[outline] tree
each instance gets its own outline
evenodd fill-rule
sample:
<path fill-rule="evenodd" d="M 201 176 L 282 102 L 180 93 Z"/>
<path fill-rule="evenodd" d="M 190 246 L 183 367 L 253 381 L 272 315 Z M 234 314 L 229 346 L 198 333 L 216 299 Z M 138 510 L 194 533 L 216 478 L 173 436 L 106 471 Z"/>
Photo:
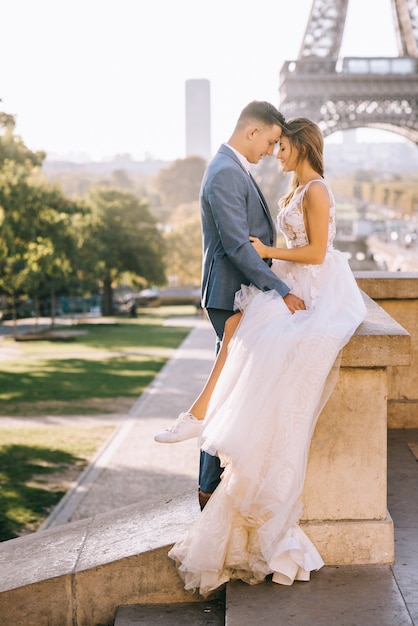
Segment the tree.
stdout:
<path fill-rule="evenodd" d="M 82 209 L 76 203 L 66 199 L 60 190 L 44 183 L 37 175 L 45 157 L 44 152 L 34 152 L 27 148 L 21 138 L 14 133 L 15 121 L 14 116 L 0 112 L 0 289 L 7 295 L 16 317 L 16 304 L 20 298 L 34 297 L 36 301 L 47 292 L 52 296 L 57 288 L 61 287 L 72 273 L 77 257 L 71 231 L 71 216 Z"/>
<path fill-rule="evenodd" d="M 31 171 L 34 167 L 40 166 L 45 158 L 45 153 L 40 151 L 34 152 L 27 148 L 21 138 L 14 133 L 15 125 L 15 117 L 10 114 L 0 112 L 0 170 L 6 161 L 12 161 L 17 164 L 25 166 L 27 172 Z"/>
<path fill-rule="evenodd" d="M 160 197 L 161 202 L 161 206 L 158 210 L 159 215 L 162 220 L 166 221 L 170 214 L 178 205 L 195 202 L 199 199 L 199 192 L 201 183 L 206 165 L 205 161 L 202 157 L 193 156 L 183 160 L 179 159 L 175 161 L 167 168 L 161 170 L 156 178 L 156 187 Z"/>
<path fill-rule="evenodd" d="M 169 252 L 169 257 L 167 270 L 171 276 L 181 285 L 188 285 L 199 286 L 201 281 L 202 261 L 202 247 L 200 217 L 193 217 L 179 224 L 170 232 L 166 233 L 166 247 Z"/>
<path fill-rule="evenodd" d="M 131 193 L 111 189 L 95 188 L 90 190 L 87 202 L 92 211 L 90 230 L 91 237 L 85 244 L 96 259 L 96 271 L 103 288 L 102 315 L 111 315 L 113 311 L 112 290 L 126 272 L 130 273 L 137 285 L 162 284 L 166 282 L 165 272 L 163 239 L 156 226 L 155 220 L 148 208 L 148 204 Z"/>
<path fill-rule="evenodd" d="M 33 297 L 38 304 L 40 297 L 48 293 L 53 304 L 56 291 L 65 286 L 66 282 L 73 272 L 77 260 L 76 245 L 71 228 L 71 216 L 83 209 L 78 204 L 65 198 L 60 190 L 31 180 L 27 167 L 7 159 L 0 171 L 0 202 L 1 212 L 0 235 L 0 287 L 8 296 L 12 306 L 14 317 L 16 317 L 16 304 L 20 298 Z"/>

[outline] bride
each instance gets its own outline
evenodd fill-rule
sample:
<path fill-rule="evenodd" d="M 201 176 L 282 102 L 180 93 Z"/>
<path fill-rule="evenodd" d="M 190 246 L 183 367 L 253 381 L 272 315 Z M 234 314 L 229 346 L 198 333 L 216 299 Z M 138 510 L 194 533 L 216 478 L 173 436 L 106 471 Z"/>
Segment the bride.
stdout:
<path fill-rule="evenodd" d="M 287 248 L 270 248 L 254 237 L 250 239 L 261 257 L 274 259 L 272 269 L 306 305 L 306 310 L 292 314 L 276 291 L 260 291 L 254 286 L 242 286 L 235 299 L 237 314 L 228 320 L 222 346 L 205 388 L 187 413 L 181 413 L 172 427 L 154 437 L 157 441 L 169 443 L 199 436 L 202 449 L 219 457 L 224 468 L 221 481 L 186 537 L 177 541 L 169 552 L 187 589 L 205 596 L 229 580 L 237 578 L 251 584 L 262 582 L 270 573 L 274 582 L 289 585 L 295 580 L 309 580 L 310 572 L 319 569 L 324 563 L 316 548 L 299 526 L 303 506 L 300 497 L 303 489 L 310 444 L 317 420 L 337 381 L 340 352 L 367 314 L 363 300 L 345 256 L 333 248 L 335 233 L 335 204 L 331 189 L 324 178 L 323 137 L 318 126 L 307 118 L 296 118 L 288 122 L 283 131 L 277 156 L 284 172 L 294 172 L 291 188 L 279 204 L 278 225 L 286 240 Z"/>

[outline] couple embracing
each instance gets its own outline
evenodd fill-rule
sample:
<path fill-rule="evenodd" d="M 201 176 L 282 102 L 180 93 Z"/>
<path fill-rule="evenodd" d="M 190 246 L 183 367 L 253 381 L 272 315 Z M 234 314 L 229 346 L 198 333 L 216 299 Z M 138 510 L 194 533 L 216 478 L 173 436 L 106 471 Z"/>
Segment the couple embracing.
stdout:
<path fill-rule="evenodd" d="M 254 585 L 271 575 L 273 582 L 289 585 L 295 580 L 309 580 L 310 572 L 323 566 L 321 555 L 299 526 L 302 509 L 301 499 L 310 444 L 318 416 L 334 388 L 338 373 L 338 355 L 367 314 L 363 300 L 345 256 L 333 247 L 336 232 L 334 195 L 324 177 L 323 138 L 318 125 L 304 117 L 287 121 L 271 103 L 255 101 L 243 108 L 229 142 L 222 145 L 208 166 L 202 182 L 200 199 L 203 242 L 202 302 L 217 336 L 217 357 L 205 387 L 188 411 L 181 414 L 170 428 L 155 436 L 156 441 L 168 444 L 198 436 L 201 450 L 199 477 L 199 501 L 202 512 L 185 537 L 178 540 L 169 553 L 188 589 L 205 596 L 235 577 Z M 288 193 L 280 201 L 276 224 L 249 169 L 264 156 L 272 156 L 278 143 L 277 158 L 284 172 L 294 172 Z M 276 231 L 283 233 L 287 248 L 276 248 Z"/>

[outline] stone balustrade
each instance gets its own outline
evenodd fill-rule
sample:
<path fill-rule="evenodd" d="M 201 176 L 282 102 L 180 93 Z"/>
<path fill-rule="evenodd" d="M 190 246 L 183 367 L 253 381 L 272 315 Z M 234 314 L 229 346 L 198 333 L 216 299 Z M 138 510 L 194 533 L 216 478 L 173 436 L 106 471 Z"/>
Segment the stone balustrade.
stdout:
<path fill-rule="evenodd" d="M 198 513 L 195 493 L 185 495 L 144 512 L 140 504 L 115 510 L 89 519 L 60 526 L 0 544 L 0 615 L 2 624 L 92 626 L 112 624 L 118 606 L 123 604 L 195 601 L 194 597 L 184 591 L 173 562 L 167 556 L 168 547 L 184 534 Z M 387 486 L 387 418 L 388 370 L 406 368 L 410 362 L 411 336 L 402 326 L 364 293 L 369 314 L 343 351 L 338 383 L 319 419 L 312 442 L 303 497 L 304 507 L 302 526 L 314 542 L 328 565 L 391 564 L 394 559 L 393 523 L 387 510 L 386 496 Z"/>
<path fill-rule="evenodd" d="M 364 293 L 368 311 L 367 318 L 359 327 L 349 343 L 343 350 L 339 378 L 335 389 L 320 417 L 312 440 L 306 481 L 302 499 L 304 503 L 303 528 L 316 545 L 328 565 L 347 564 L 393 563 L 394 556 L 393 524 L 387 509 L 387 368 L 406 366 L 410 363 L 410 334 Z"/>
<path fill-rule="evenodd" d="M 392 365 L 388 367 L 388 428 L 418 428 L 418 272 L 387 272 L 357 271 L 355 275 L 359 287 L 384 309 L 387 313 L 403 326 L 411 335 L 411 357 L 409 366 Z"/>

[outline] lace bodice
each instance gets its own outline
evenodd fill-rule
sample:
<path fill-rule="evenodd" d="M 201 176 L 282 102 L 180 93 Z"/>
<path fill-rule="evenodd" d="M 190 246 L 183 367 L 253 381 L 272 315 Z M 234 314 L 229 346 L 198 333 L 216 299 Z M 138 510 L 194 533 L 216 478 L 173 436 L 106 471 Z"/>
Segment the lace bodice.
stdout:
<path fill-rule="evenodd" d="M 309 242 L 305 226 L 302 204 L 302 201 L 305 193 L 312 182 L 320 182 L 324 184 L 328 191 L 331 203 L 329 219 L 327 249 L 333 249 L 333 242 L 336 234 L 335 215 L 335 201 L 331 190 L 327 182 L 322 179 L 314 179 L 303 186 L 298 188 L 289 204 L 280 208 L 277 218 L 277 224 L 278 228 L 283 234 L 286 240 L 287 247 L 297 247 L 307 245 Z"/>

